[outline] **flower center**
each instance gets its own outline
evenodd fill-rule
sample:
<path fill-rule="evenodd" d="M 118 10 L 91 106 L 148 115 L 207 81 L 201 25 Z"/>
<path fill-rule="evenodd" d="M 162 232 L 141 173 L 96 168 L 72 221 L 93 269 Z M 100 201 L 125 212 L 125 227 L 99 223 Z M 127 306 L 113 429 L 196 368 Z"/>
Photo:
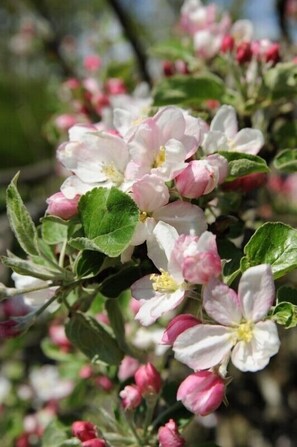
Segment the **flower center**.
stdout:
<path fill-rule="evenodd" d="M 152 168 L 156 168 L 161 167 L 164 163 L 166 159 L 166 150 L 164 146 L 161 146 L 159 151 L 157 155 L 154 160 Z"/>
<path fill-rule="evenodd" d="M 253 332 L 253 323 L 251 322 L 244 322 L 246 323 L 241 323 L 238 327 L 236 331 L 237 340 L 239 341 L 250 342 L 252 338 Z"/>
<path fill-rule="evenodd" d="M 121 172 L 116 168 L 113 162 L 112 162 L 108 164 L 103 164 L 102 168 L 101 169 L 102 171 L 111 182 L 118 185 L 119 183 L 120 185 L 123 181 L 123 176 Z"/>
<path fill-rule="evenodd" d="M 177 283 L 171 275 L 167 272 L 160 268 L 161 274 L 151 274 L 150 278 L 153 284 L 152 285 L 153 289 L 158 292 L 167 293 L 174 293 L 179 287 Z"/>
<path fill-rule="evenodd" d="M 148 213 L 144 211 L 141 211 L 139 214 L 139 221 L 143 223 L 145 222 L 148 216 Z"/>

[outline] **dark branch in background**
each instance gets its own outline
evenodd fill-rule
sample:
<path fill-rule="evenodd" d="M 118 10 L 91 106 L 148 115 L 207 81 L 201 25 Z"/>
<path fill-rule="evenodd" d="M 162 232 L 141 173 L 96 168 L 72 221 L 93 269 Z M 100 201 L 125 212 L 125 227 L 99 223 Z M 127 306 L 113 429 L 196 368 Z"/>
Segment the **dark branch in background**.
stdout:
<path fill-rule="evenodd" d="M 144 81 L 146 81 L 152 87 L 152 80 L 149 73 L 147 69 L 147 58 L 145 52 L 142 47 L 140 43 L 137 35 L 135 31 L 134 25 L 129 16 L 121 5 L 120 1 L 116 0 L 109 0 L 107 3 L 113 10 L 118 19 L 122 26 L 124 32 L 134 51 L 140 73 Z"/>
<path fill-rule="evenodd" d="M 287 43 L 291 43 L 291 38 L 289 32 L 287 23 L 286 18 L 286 8 L 287 0 L 276 0 L 276 8 L 279 26 L 281 31 L 281 35 L 282 37 Z"/>
<path fill-rule="evenodd" d="M 54 58 L 58 63 L 62 71 L 62 74 L 66 77 L 78 77 L 74 70 L 72 66 L 69 65 L 61 53 L 61 43 L 64 37 L 60 35 L 48 9 L 44 1 L 40 0 L 31 0 L 31 4 L 32 3 L 37 13 L 44 19 L 48 22 L 53 33 L 49 40 L 44 41 L 44 45 L 45 49 L 49 56 Z"/>

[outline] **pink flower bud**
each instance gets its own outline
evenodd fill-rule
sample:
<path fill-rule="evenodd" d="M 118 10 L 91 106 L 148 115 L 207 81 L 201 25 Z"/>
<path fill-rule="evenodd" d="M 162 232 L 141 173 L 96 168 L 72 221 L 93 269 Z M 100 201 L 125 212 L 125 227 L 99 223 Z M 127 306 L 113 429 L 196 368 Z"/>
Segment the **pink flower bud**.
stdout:
<path fill-rule="evenodd" d="M 75 90 L 79 88 L 80 88 L 81 85 L 79 80 L 75 78 L 69 78 L 69 79 L 65 81 L 63 85 L 67 88 L 71 90 Z"/>
<path fill-rule="evenodd" d="M 90 422 L 86 421 L 75 421 L 72 425 L 72 432 L 73 436 L 77 437 L 80 441 L 87 441 L 96 438 L 97 434 L 95 425 Z"/>
<path fill-rule="evenodd" d="M 93 372 L 91 367 L 90 365 L 86 365 L 81 368 L 79 373 L 79 377 L 83 379 L 88 379 L 92 376 Z"/>
<path fill-rule="evenodd" d="M 65 220 L 67 220 L 76 215 L 78 211 L 78 203 L 80 196 L 76 195 L 73 199 L 67 199 L 62 192 L 58 192 L 49 197 L 46 201 L 48 205 L 46 212 L 51 215 L 59 217 Z"/>
<path fill-rule="evenodd" d="M 77 119 L 76 116 L 68 114 L 64 114 L 57 116 L 55 120 L 55 124 L 60 130 L 64 130 L 64 131 L 69 129 L 77 123 Z"/>
<path fill-rule="evenodd" d="M 134 358 L 129 356 L 125 356 L 122 361 L 119 367 L 118 376 L 118 377 L 120 381 L 124 381 L 133 376 L 139 367 L 140 366 L 139 361 Z"/>
<path fill-rule="evenodd" d="M 226 191 L 237 191 L 248 192 L 258 188 L 266 184 L 267 180 L 267 175 L 264 173 L 255 173 L 251 174 L 248 174 L 250 175 L 240 177 L 230 182 L 225 183 L 223 186 L 223 190 Z"/>
<path fill-rule="evenodd" d="M 222 267 L 221 264 L 221 260 L 217 251 L 216 238 L 211 232 L 205 231 L 200 237 L 187 235 L 180 235 L 175 244 L 173 252 L 173 256 L 182 269 L 183 275 L 186 280 L 193 284 L 207 284 L 211 279 L 220 275 Z"/>
<path fill-rule="evenodd" d="M 190 411 L 198 415 L 204 416 L 216 410 L 223 401 L 225 393 L 225 383 L 222 377 L 215 373 L 209 370 L 199 371 L 188 376 L 181 384 L 177 393 L 177 400 L 182 401 L 183 405 Z"/>
<path fill-rule="evenodd" d="M 142 398 L 141 392 L 137 386 L 138 385 L 127 385 L 119 394 L 122 400 L 122 404 L 124 409 L 127 410 L 133 410 L 139 406 L 141 402 Z"/>
<path fill-rule="evenodd" d="M 161 388 L 161 378 L 160 374 L 156 369 L 151 363 L 148 363 L 139 367 L 134 376 L 136 384 L 139 388 L 142 395 L 149 394 L 158 394 Z"/>
<path fill-rule="evenodd" d="M 30 438 L 30 435 L 26 433 L 24 433 L 18 437 L 15 442 L 15 447 L 30 447 L 31 445 L 29 438 Z"/>
<path fill-rule="evenodd" d="M 277 43 L 271 43 L 271 44 L 267 49 L 264 54 L 264 58 L 265 62 L 271 62 L 274 64 L 275 64 L 280 61 L 280 45 Z"/>
<path fill-rule="evenodd" d="M 171 61 L 168 60 L 164 61 L 162 65 L 163 73 L 165 77 L 169 77 L 175 74 L 176 71 L 174 63 Z"/>
<path fill-rule="evenodd" d="M 187 166 L 175 179 L 175 183 L 176 187 L 180 194 L 187 198 L 191 198 L 192 199 L 197 198 L 212 191 L 216 187 L 218 183 L 218 178 L 217 171 L 205 160 L 194 160 L 189 162 Z"/>
<path fill-rule="evenodd" d="M 221 52 L 225 53 L 230 52 L 233 50 L 234 46 L 234 37 L 229 34 L 228 34 L 223 37 L 221 45 Z"/>
<path fill-rule="evenodd" d="M 108 79 L 105 85 L 106 90 L 108 94 L 112 95 L 116 95 L 128 93 L 125 85 L 122 79 L 118 78 L 111 78 L 109 79 Z"/>
<path fill-rule="evenodd" d="M 185 445 L 185 441 L 181 436 L 178 431 L 178 428 L 176 422 L 172 419 L 170 419 L 164 426 L 160 427 L 158 431 L 158 435 L 159 447 L 182 447 Z"/>
<path fill-rule="evenodd" d="M 188 65 L 186 62 L 180 59 L 179 59 L 175 62 L 175 66 L 177 73 L 185 75 L 188 75 L 190 72 Z"/>
<path fill-rule="evenodd" d="M 98 387 L 107 392 L 111 390 L 113 387 L 113 383 L 108 376 L 102 375 L 100 376 L 95 378 L 95 383 Z"/>
<path fill-rule="evenodd" d="M 200 321 L 192 315 L 190 314 L 182 314 L 177 316 L 169 323 L 169 324 L 164 332 L 163 336 L 162 337 L 162 343 L 168 345 L 172 345 L 175 341 L 178 336 L 187 329 L 196 325 L 200 323 Z"/>
<path fill-rule="evenodd" d="M 14 337 L 19 335 L 21 331 L 17 322 L 13 320 L 9 320 L 1 322 L 0 323 L 0 339 L 3 338 L 9 338 Z"/>
<path fill-rule="evenodd" d="M 101 59 L 99 56 L 95 55 L 89 55 L 84 58 L 83 64 L 85 69 L 91 72 L 97 71 L 101 66 Z"/>
<path fill-rule="evenodd" d="M 243 64 L 250 61 L 251 60 L 253 55 L 250 42 L 243 42 L 239 44 L 236 50 L 236 59 L 239 64 Z"/>
<path fill-rule="evenodd" d="M 69 340 L 66 336 L 64 326 L 57 324 L 52 324 L 49 328 L 49 334 L 51 341 L 63 351 L 68 352 L 72 346 Z"/>
<path fill-rule="evenodd" d="M 95 439 L 92 439 L 82 442 L 82 447 L 106 447 L 107 444 L 106 443 L 103 439 L 97 438 L 93 438 Z"/>

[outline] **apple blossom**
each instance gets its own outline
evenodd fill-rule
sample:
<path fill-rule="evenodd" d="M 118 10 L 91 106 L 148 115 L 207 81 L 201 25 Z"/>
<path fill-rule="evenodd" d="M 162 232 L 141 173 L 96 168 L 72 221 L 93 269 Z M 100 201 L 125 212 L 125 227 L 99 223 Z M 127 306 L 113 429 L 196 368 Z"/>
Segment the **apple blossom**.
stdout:
<path fill-rule="evenodd" d="M 182 401 L 183 405 L 190 411 L 198 415 L 204 416 L 216 410 L 223 401 L 225 393 L 225 380 L 218 374 L 209 370 L 199 371 L 190 375 L 181 383 L 177 392 L 177 400 Z"/>
<path fill-rule="evenodd" d="M 78 213 L 78 203 L 81 196 L 77 195 L 72 199 L 66 198 L 62 192 L 58 192 L 49 197 L 46 201 L 48 205 L 46 212 L 51 215 L 57 216 L 65 220 L 67 220 L 74 216 Z"/>
<path fill-rule="evenodd" d="M 176 340 L 173 346 L 176 358 L 195 370 L 207 369 L 219 364 L 231 354 L 232 363 L 242 371 L 256 371 L 264 368 L 269 362 L 270 358 L 278 352 L 280 344 L 275 323 L 266 317 L 274 301 L 274 283 L 270 265 L 262 264 L 248 269 L 243 274 L 239 283 L 238 294 L 226 285 L 214 279 L 203 290 L 203 304 L 207 314 L 220 324 L 201 324 L 184 331 Z"/>
<path fill-rule="evenodd" d="M 135 382 L 143 397 L 147 394 L 159 394 L 161 387 L 161 378 L 160 374 L 156 369 L 150 362 L 145 365 L 141 365 L 137 370 L 134 375 Z"/>
<path fill-rule="evenodd" d="M 205 231 L 200 237 L 184 235 L 179 236 L 175 244 L 173 251 L 173 256 L 176 261 L 182 270 L 183 277 L 193 284 L 206 284 L 213 278 L 218 277 L 221 273 L 222 268 L 221 264 L 221 260 L 218 253 L 216 243 L 216 237 L 211 232 Z"/>
<path fill-rule="evenodd" d="M 203 150 L 207 155 L 222 150 L 227 150 L 236 151 L 244 153 L 256 155 L 264 144 L 264 138 L 262 132 L 257 129 L 247 128 L 241 129 L 238 133 L 238 127 L 235 109 L 231 106 L 223 105 L 217 112 L 211 123 L 209 131 L 204 138 L 202 145 Z"/>
<path fill-rule="evenodd" d="M 125 180 L 125 171 L 129 158 L 128 149 L 125 142 L 119 137 L 106 132 L 98 132 L 97 129 L 91 129 L 81 126 L 75 126 L 69 130 L 70 141 L 60 146 L 57 156 L 60 162 L 68 169 L 74 173 L 74 182 L 69 185 L 69 178 L 60 189 L 67 198 L 72 198 L 77 194 L 83 193 L 95 187 L 100 186 L 108 188 L 112 186 L 122 187 Z"/>
<path fill-rule="evenodd" d="M 175 185 L 180 194 L 187 198 L 198 198 L 201 196 L 209 193 L 215 189 L 219 183 L 222 183 L 227 175 L 228 169 L 228 164 L 225 158 L 216 154 L 214 154 L 203 160 L 193 160 L 189 162 L 186 168 L 179 173 L 175 179 Z"/>
<path fill-rule="evenodd" d="M 140 210 L 139 220 L 133 237 L 131 243 L 133 245 L 139 245 L 151 237 L 154 228 L 158 221 L 163 221 L 175 227 L 179 233 L 201 234 L 207 227 L 203 211 L 198 206 L 178 200 L 174 202 L 169 203 L 169 191 L 162 178 L 152 174 L 143 176 L 142 179 L 138 180 L 133 184 L 131 194 L 133 198 Z"/>
<path fill-rule="evenodd" d="M 119 367 L 118 373 L 118 377 L 120 381 L 124 381 L 133 376 L 137 369 L 139 368 L 140 364 L 138 360 L 130 356 L 125 356 L 122 361 Z"/>
<path fill-rule="evenodd" d="M 188 129 L 191 129 L 190 134 L 186 134 L 187 124 L 186 117 L 183 110 L 177 107 L 169 106 L 163 108 L 155 115 L 142 121 L 139 125 L 135 127 L 135 131 L 129 140 L 128 144 L 131 160 L 128 164 L 127 169 L 127 177 L 134 180 L 140 179 L 146 174 L 155 174 L 161 177 L 165 181 L 173 179 L 185 166 L 184 162 L 188 156 L 192 154 L 195 147 L 198 148 L 198 138 L 192 135 L 192 127 L 188 121 Z"/>
<path fill-rule="evenodd" d="M 172 319 L 164 332 L 162 339 L 162 343 L 168 345 L 173 345 L 173 344 L 178 336 L 187 329 L 201 323 L 199 319 L 190 314 L 181 314 Z"/>
<path fill-rule="evenodd" d="M 75 421 L 72 425 L 72 434 L 76 437 L 82 441 L 90 440 L 91 439 L 96 438 L 97 435 L 96 426 L 92 423 L 88 421 Z"/>
<path fill-rule="evenodd" d="M 146 326 L 151 324 L 164 313 L 177 307 L 184 298 L 187 288 L 186 284 L 183 277 L 181 268 L 172 257 L 173 248 L 178 236 L 177 231 L 169 225 L 159 221 L 153 232 L 153 237 L 147 241 L 148 249 L 148 255 L 159 270 L 161 274 L 154 274 L 145 276 L 134 283 L 131 288 L 132 297 L 139 300 L 141 306 L 135 318 Z"/>
<path fill-rule="evenodd" d="M 158 431 L 158 435 L 159 447 L 182 447 L 185 445 L 185 441 L 179 433 L 178 431 L 178 427 L 176 423 L 173 419 L 170 419 L 165 425 L 160 427 Z"/>
<path fill-rule="evenodd" d="M 140 404 L 142 400 L 142 393 L 140 389 L 137 385 L 133 384 L 132 385 L 128 385 L 119 393 L 122 403 L 124 409 L 127 410 L 133 410 L 137 408 Z"/>

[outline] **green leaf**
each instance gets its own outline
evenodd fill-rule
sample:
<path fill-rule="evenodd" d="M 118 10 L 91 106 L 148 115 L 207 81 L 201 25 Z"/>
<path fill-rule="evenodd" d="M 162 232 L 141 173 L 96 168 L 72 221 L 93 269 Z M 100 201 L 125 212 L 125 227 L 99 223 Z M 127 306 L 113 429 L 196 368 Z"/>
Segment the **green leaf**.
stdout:
<path fill-rule="evenodd" d="M 68 226 L 67 222 L 57 217 L 53 216 L 47 216 L 42 219 L 42 225 L 41 227 L 42 237 L 45 242 L 50 245 L 55 245 L 64 242 L 67 238 Z"/>
<path fill-rule="evenodd" d="M 39 279 L 44 280 L 49 280 L 58 279 L 64 276 L 61 272 L 53 271 L 49 269 L 44 266 L 40 265 L 34 263 L 29 260 L 25 260 L 14 255 L 10 253 L 8 257 L 2 256 L 0 261 L 5 265 L 10 268 L 17 273 L 24 275 L 32 276 Z"/>
<path fill-rule="evenodd" d="M 143 265 L 142 267 L 138 266 L 129 266 L 127 267 L 123 267 L 120 271 L 113 275 L 110 275 L 102 284 L 100 288 L 100 293 L 109 298 L 116 298 L 124 291 L 130 288 L 133 283 L 142 277 L 149 273 L 152 273 L 152 270 L 144 270 Z"/>
<path fill-rule="evenodd" d="M 297 95 L 297 65 L 292 62 L 286 62 L 284 63 L 278 63 L 275 67 L 271 68 L 264 73 L 264 82 L 272 99 L 279 99 L 283 98 L 292 99 Z"/>
<path fill-rule="evenodd" d="M 267 165 L 265 160 L 258 156 L 247 154 L 242 153 L 234 151 L 219 151 L 219 154 L 226 158 L 228 162 L 229 172 L 228 176 L 225 181 L 231 181 L 239 177 L 254 173 L 265 173 L 270 171 Z"/>
<path fill-rule="evenodd" d="M 99 272 L 105 258 L 104 254 L 97 252 L 85 250 L 80 253 L 76 259 L 75 266 L 74 264 L 74 269 L 76 273 L 79 278 L 92 277 L 96 276 Z"/>
<path fill-rule="evenodd" d="M 280 302 L 282 303 L 276 305 L 273 311 L 273 319 L 279 324 L 285 326 L 286 329 L 292 328 L 297 326 L 297 306 L 296 306 L 289 302 Z"/>
<path fill-rule="evenodd" d="M 103 362 L 108 364 L 117 365 L 121 362 L 123 355 L 117 344 L 115 339 L 94 319 L 81 313 L 75 313 L 66 325 L 66 335 L 73 344 L 75 346 L 94 362 Z"/>
<path fill-rule="evenodd" d="M 87 249 L 100 251 L 111 257 L 115 257 L 121 254 L 128 246 L 132 238 L 139 216 L 139 210 L 135 203 L 128 195 L 114 187 L 110 189 L 104 188 L 96 188 L 81 197 L 79 204 L 79 210 L 86 238 L 73 239 L 71 243 L 74 247 L 76 242 L 81 246 Z"/>
<path fill-rule="evenodd" d="M 39 254 L 37 230 L 32 220 L 30 215 L 25 206 L 17 189 L 17 185 L 18 173 L 13 179 L 7 189 L 6 192 L 7 212 L 10 224 L 11 227 L 20 245 L 25 252 L 29 255 L 37 255 Z"/>
<path fill-rule="evenodd" d="M 223 272 L 224 280 L 227 284 L 231 284 L 232 282 L 237 276 L 240 272 L 240 262 L 242 255 L 242 251 L 238 248 L 230 241 L 227 239 L 217 239 L 218 252 L 221 258 L 226 261 L 223 268 Z"/>
<path fill-rule="evenodd" d="M 258 228 L 244 248 L 244 254 L 246 255 L 241 261 L 241 271 L 244 271 L 250 267 L 266 263 L 271 265 L 274 276 L 274 278 L 279 278 L 283 276 L 287 273 L 297 268 L 297 230 L 285 224 L 277 222 L 273 223 L 269 222 Z"/>
<path fill-rule="evenodd" d="M 216 99 L 220 100 L 224 94 L 225 90 L 225 86 L 222 80 L 217 76 L 210 74 L 201 75 L 193 77 L 191 76 L 174 76 L 164 79 L 155 87 L 153 95 L 154 99 L 154 106 L 165 106 L 163 105 L 173 104 L 189 106 L 194 106 L 208 99 Z"/>
<path fill-rule="evenodd" d="M 175 61 L 179 59 L 185 61 L 190 61 L 195 60 L 194 54 L 192 46 L 185 46 L 184 42 L 179 39 L 171 39 L 168 41 L 159 43 L 153 46 L 149 51 L 151 55 L 170 60 Z"/>
<path fill-rule="evenodd" d="M 49 338 L 44 338 L 41 342 L 41 346 L 42 350 L 47 357 L 54 360 L 61 362 L 65 362 L 73 360 L 73 356 L 68 353 L 61 350 L 59 346 L 53 344 Z"/>
<path fill-rule="evenodd" d="M 118 343 L 121 349 L 125 352 L 126 352 L 127 346 L 125 339 L 125 327 L 122 312 L 118 303 L 116 300 L 107 300 L 105 305 L 108 315 L 110 323 Z"/>
<path fill-rule="evenodd" d="M 283 302 L 288 302 L 292 304 L 297 306 L 297 289 L 294 288 L 289 286 L 281 286 L 277 291 L 277 301 L 278 303 Z"/>
<path fill-rule="evenodd" d="M 46 428 L 44 433 L 42 437 L 42 447 L 61 447 L 62 443 L 66 441 L 68 437 L 67 432 L 67 428 L 60 423 L 59 421 L 55 420 L 49 424 Z"/>
<path fill-rule="evenodd" d="M 272 131 L 273 133 L 273 137 L 278 147 L 284 147 L 288 148 L 293 149 L 296 147 L 297 135 L 297 121 L 283 121 L 285 122 L 278 123 L 275 125 Z"/>
<path fill-rule="evenodd" d="M 275 168 L 283 172 L 288 173 L 292 173 L 297 172 L 297 148 L 293 149 L 286 149 L 280 152 L 275 158 L 273 162 Z"/>

